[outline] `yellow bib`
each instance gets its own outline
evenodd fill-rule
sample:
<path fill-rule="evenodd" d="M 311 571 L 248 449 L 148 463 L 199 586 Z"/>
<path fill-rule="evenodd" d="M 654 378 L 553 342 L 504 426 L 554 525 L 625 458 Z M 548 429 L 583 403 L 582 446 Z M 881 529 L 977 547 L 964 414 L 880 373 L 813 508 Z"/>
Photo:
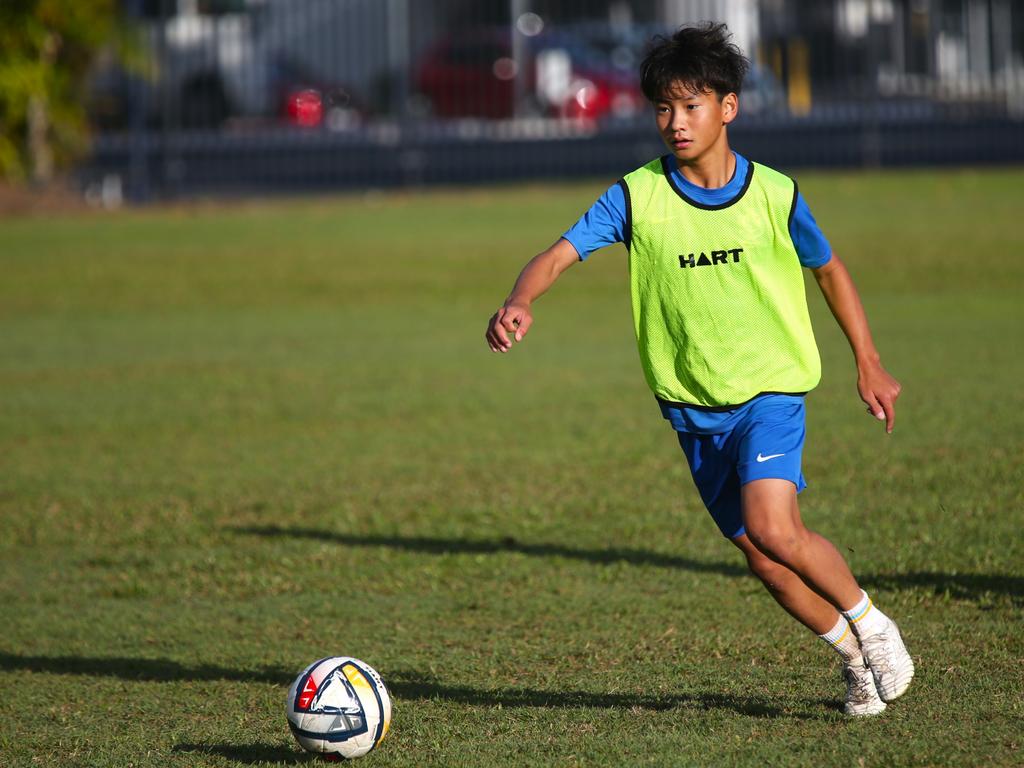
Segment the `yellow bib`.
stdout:
<path fill-rule="evenodd" d="M 628 243 L 633 316 L 639 351 L 647 382 L 660 401 L 716 408 L 739 405 L 764 392 L 804 393 L 816 386 L 820 378 L 820 360 L 809 318 L 801 266 L 788 227 L 796 200 L 796 182 L 765 166 L 750 162 L 743 189 L 731 203 L 708 207 L 688 198 L 671 183 L 671 158 L 666 155 L 623 177 L 629 220 Z"/>

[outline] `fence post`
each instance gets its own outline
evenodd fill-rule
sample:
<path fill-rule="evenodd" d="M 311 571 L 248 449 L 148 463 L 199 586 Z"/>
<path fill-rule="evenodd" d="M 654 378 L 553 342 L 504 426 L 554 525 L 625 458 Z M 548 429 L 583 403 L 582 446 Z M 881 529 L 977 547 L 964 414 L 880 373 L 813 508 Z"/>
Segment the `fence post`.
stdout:
<path fill-rule="evenodd" d="M 389 108 L 395 117 L 404 121 L 408 114 L 409 90 L 410 27 L 409 20 L 409 0 L 388 0 L 387 5 L 388 37 L 388 72 Z"/>
<path fill-rule="evenodd" d="M 515 66 L 513 117 L 519 117 L 521 113 L 521 106 L 526 89 L 524 78 L 526 68 L 526 53 L 523 35 L 518 28 L 518 21 L 528 10 L 528 0 L 510 0 L 510 28 L 512 44 L 512 56 Z"/>

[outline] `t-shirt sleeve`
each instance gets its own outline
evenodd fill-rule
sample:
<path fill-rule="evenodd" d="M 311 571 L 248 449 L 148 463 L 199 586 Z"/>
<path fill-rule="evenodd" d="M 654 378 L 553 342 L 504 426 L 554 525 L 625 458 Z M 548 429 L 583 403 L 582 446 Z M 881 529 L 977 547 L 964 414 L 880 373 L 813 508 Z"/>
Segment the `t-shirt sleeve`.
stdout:
<path fill-rule="evenodd" d="M 626 240 L 627 214 L 625 195 L 621 186 L 617 183 L 609 188 L 580 218 L 562 237 L 573 245 L 581 261 L 586 259 L 593 251 L 608 245 Z"/>
<path fill-rule="evenodd" d="M 789 225 L 791 237 L 797 252 L 801 266 L 809 268 L 815 268 L 823 266 L 831 260 L 832 250 L 830 244 L 818 226 L 803 196 L 798 192 Z"/>

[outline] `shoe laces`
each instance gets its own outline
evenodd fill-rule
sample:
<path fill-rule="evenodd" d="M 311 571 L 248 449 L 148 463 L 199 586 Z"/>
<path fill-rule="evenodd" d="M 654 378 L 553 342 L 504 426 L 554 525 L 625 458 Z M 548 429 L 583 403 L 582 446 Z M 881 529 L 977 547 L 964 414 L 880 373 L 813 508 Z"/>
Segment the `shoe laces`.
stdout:
<path fill-rule="evenodd" d="M 883 631 L 861 640 L 862 650 L 877 674 L 887 674 L 893 672 L 891 662 L 894 652 L 893 639 L 888 632 Z"/>
<path fill-rule="evenodd" d="M 866 703 L 872 701 L 878 696 L 869 670 L 865 667 L 858 667 L 852 664 L 846 664 L 843 669 L 843 676 L 847 686 L 849 700 L 855 703 Z"/>

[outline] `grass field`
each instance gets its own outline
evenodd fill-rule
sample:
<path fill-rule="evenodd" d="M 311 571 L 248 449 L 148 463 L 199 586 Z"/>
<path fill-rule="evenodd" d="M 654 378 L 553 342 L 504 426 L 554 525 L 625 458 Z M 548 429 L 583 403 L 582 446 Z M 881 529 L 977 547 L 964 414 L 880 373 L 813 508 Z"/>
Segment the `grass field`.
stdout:
<path fill-rule="evenodd" d="M 846 342 L 813 285 L 810 300 L 826 372 L 810 397 L 803 518 L 836 542 L 881 607 L 899 620 L 919 669 L 914 686 L 880 718 L 850 722 L 838 709 L 843 689 L 835 656 L 776 607 L 704 513 L 674 439 L 643 382 L 632 336 L 623 250 L 612 247 L 572 270 L 538 303 L 531 337 L 505 357 L 487 351 L 483 327 L 526 259 L 556 238 L 603 189 L 606 182 L 192 207 L 0 221 L 0 762 L 4 766 L 224 766 L 305 764 L 284 723 L 283 696 L 298 670 L 325 654 L 357 655 L 380 669 L 395 699 L 394 729 L 366 766 L 719 766 L 1024 765 L 1024 542 L 1023 171 L 953 173 L 801 174 L 801 189 L 859 284 L 884 361 L 904 385 L 893 436 L 862 412 Z"/>

